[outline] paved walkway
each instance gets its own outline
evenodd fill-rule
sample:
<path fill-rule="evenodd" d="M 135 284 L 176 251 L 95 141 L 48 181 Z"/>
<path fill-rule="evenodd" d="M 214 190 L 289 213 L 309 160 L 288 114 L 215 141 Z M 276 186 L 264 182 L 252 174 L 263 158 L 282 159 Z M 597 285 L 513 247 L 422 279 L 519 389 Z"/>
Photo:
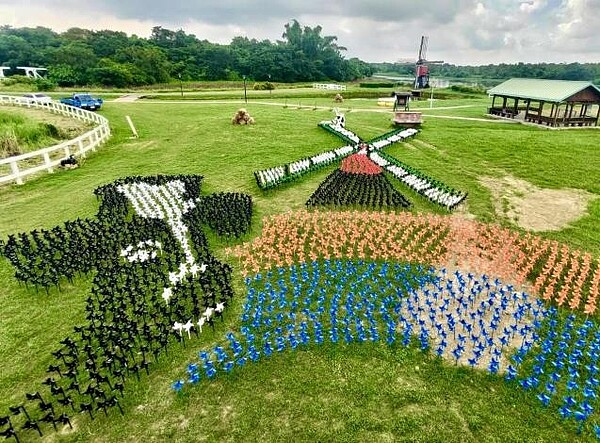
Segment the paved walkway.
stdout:
<path fill-rule="evenodd" d="M 114 102 L 123 102 L 130 103 L 138 100 L 141 96 L 140 94 L 129 94 L 118 97 L 112 101 Z"/>

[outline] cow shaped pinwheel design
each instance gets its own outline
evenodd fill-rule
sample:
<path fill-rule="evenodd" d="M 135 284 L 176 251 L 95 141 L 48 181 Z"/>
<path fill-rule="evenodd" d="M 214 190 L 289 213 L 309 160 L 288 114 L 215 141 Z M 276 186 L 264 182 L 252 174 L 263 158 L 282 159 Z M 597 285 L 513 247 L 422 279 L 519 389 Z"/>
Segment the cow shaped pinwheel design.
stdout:
<path fill-rule="evenodd" d="M 220 234 L 239 236 L 249 229 L 252 213 L 252 201 L 248 195 L 233 193 L 217 193 L 205 196 L 200 195 L 201 175 L 129 177 L 99 188 L 94 192 L 102 199 L 96 219 L 75 220 L 49 230 L 38 230 L 9 237 L 2 251 L 16 269 L 16 278 L 35 287 L 59 287 L 61 278 L 72 279 L 77 274 L 95 271 L 85 309 L 86 323 L 73 328 L 73 332 L 60 343 L 52 354 L 55 359 L 41 379 L 41 385 L 25 395 L 23 403 L 10 408 L 7 432 L 17 439 L 20 432 L 33 431 L 41 436 L 49 424 L 55 429 L 58 423 L 70 424 L 69 413 L 84 412 L 93 418 L 100 410 L 106 414 L 111 406 L 118 406 L 127 380 L 132 374 L 139 379 L 174 341 L 182 341 L 200 333 L 223 314 L 233 295 L 230 266 L 217 260 L 210 249 L 201 225 L 208 225 Z"/>
<path fill-rule="evenodd" d="M 383 153 L 382 149 L 394 143 L 400 142 L 416 135 L 419 131 L 413 128 L 405 129 L 397 129 L 377 137 L 367 142 L 362 141 L 359 136 L 345 127 L 345 118 L 336 111 L 336 117 L 331 121 L 321 121 L 319 126 L 344 140 L 348 144 L 342 147 L 298 160 L 291 163 L 253 172 L 259 187 L 264 190 L 274 188 L 293 181 L 309 173 L 354 154 L 363 153 L 386 172 L 390 174 L 417 193 L 428 200 L 449 210 L 453 209 L 467 197 L 467 193 L 456 190 L 389 155 Z M 407 207 L 403 204 L 393 204 L 389 206 L 396 206 Z M 392 201 L 400 197 L 391 197 Z"/>

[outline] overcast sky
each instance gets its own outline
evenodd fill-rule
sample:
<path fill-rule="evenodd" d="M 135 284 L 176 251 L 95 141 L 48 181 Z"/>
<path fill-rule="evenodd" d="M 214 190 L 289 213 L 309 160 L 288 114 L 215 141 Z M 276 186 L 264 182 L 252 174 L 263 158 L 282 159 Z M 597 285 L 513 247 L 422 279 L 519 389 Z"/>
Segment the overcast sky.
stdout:
<path fill-rule="evenodd" d="M 202 39 L 227 44 L 236 36 L 272 40 L 281 39 L 284 24 L 295 18 L 304 26 L 323 26 L 323 35 L 337 35 L 339 45 L 347 47 L 346 57 L 357 57 L 370 62 L 416 59 L 421 35 L 429 35 L 428 60 L 442 60 L 454 64 L 475 64 L 529 62 L 600 62 L 600 0 L 304 0 L 12 0 L 0 0 L 0 23 L 15 27 L 45 26 L 60 32 L 72 27 L 119 30 L 142 37 L 148 37 L 152 27 L 158 25 L 171 30 L 181 29 Z"/>

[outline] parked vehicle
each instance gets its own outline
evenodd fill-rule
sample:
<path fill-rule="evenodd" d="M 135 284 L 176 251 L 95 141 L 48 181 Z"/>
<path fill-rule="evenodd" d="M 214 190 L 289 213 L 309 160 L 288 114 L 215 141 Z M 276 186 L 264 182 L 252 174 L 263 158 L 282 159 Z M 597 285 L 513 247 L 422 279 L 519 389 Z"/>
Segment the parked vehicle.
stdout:
<path fill-rule="evenodd" d="M 34 102 L 42 104 L 49 104 L 53 102 L 53 99 L 49 96 L 45 94 L 39 93 L 27 93 L 22 95 L 22 98 L 26 100 L 24 101 L 30 102 Z"/>
<path fill-rule="evenodd" d="M 64 104 L 88 110 L 97 110 L 101 108 L 103 101 L 101 98 L 93 98 L 90 94 L 86 93 L 75 93 L 70 97 L 61 99 L 60 102 Z"/>

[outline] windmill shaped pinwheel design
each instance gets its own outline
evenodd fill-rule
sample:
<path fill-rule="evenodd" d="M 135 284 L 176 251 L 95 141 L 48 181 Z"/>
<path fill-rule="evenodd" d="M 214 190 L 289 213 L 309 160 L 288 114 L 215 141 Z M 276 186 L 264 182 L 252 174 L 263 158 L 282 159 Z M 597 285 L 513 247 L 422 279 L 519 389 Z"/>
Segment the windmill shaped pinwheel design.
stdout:
<path fill-rule="evenodd" d="M 203 177 L 198 175 L 160 175 L 148 177 L 126 177 L 96 189 L 95 194 L 101 199 L 97 217 L 67 222 L 52 229 L 10 235 L 0 251 L 14 266 L 16 279 L 47 291 L 54 286 L 60 288 L 61 279 L 71 280 L 83 274 L 92 274 L 92 286 L 85 305 L 85 321 L 58 343 L 44 381 L 25 395 L 22 403 L 10 407 L 10 415 L 0 418 L 0 435 L 18 441 L 21 433 L 36 433 L 41 436 L 59 424 L 71 426 L 72 413 L 86 413 L 93 419 L 101 410 L 105 415 L 114 405 L 123 413 L 119 403 L 130 378 L 148 374 L 174 341 L 182 343 L 212 327 L 217 319 L 221 319 L 234 294 L 231 266 L 217 259 L 210 248 L 203 226 L 208 226 L 219 235 L 238 237 L 249 231 L 252 214 L 252 201 L 250 195 L 224 192 L 202 195 L 200 190 Z"/>
<path fill-rule="evenodd" d="M 320 122 L 319 126 L 346 141 L 345 146 L 286 164 L 254 172 L 255 178 L 259 187 L 264 190 L 271 189 L 293 181 L 307 174 L 318 170 L 339 160 L 343 160 L 341 170 L 331 175 L 309 199 L 306 206 L 323 205 L 342 206 L 346 204 L 379 208 L 387 207 L 394 208 L 409 206 L 409 202 L 391 186 L 380 173 L 387 172 L 417 193 L 428 200 L 449 210 L 453 209 L 467 197 L 467 193 L 459 191 L 383 152 L 383 148 L 416 135 L 419 131 L 413 128 L 401 128 L 381 135 L 367 142 L 345 127 L 345 116 L 337 111 L 334 120 Z"/>

